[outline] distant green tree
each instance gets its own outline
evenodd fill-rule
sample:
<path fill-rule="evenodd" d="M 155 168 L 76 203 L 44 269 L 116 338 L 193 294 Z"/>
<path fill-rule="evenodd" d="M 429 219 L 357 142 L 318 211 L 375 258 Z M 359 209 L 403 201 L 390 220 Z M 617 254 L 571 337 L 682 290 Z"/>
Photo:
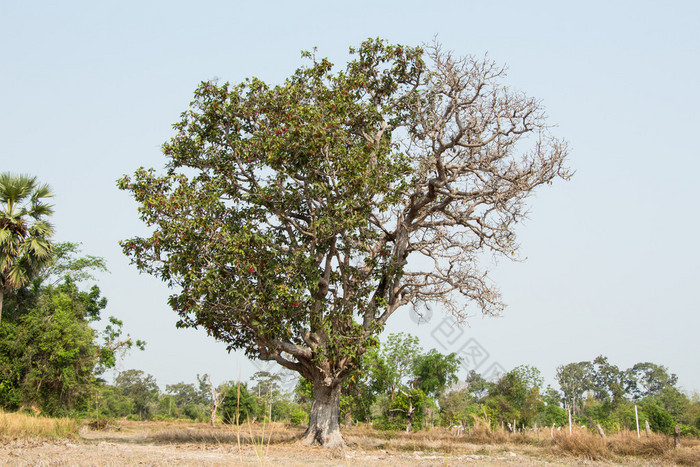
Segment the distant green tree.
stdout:
<path fill-rule="evenodd" d="M 591 388 L 596 398 L 604 403 L 609 405 L 612 411 L 624 398 L 625 394 L 625 374 L 615 365 L 609 363 L 608 358 L 602 355 L 593 360 L 593 364 L 592 383 Z"/>
<path fill-rule="evenodd" d="M 487 396 L 492 389 L 493 383 L 485 379 L 478 373 L 474 370 L 470 370 L 465 380 L 466 389 L 473 399 L 475 401 L 480 401 Z"/>
<path fill-rule="evenodd" d="M 408 387 L 409 385 L 416 360 L 422 352 L 418 337 L 403 333 L 389 334 L 386 342 L 381 348 L 378 356 L 381 358 L 381 364 L 385 366 L 386 378 L 392 399 L 394 398 L 397 390 L 401 387 Z"/>
<path fill-rule="evenodd" d="M 224 423 L 231 424 L 239 423 L 254 419 L 260 416 L 261 410 L 255 395 L 250 392 L 246 383 L 236 383 L 232 382 L 227 384 L 225 389 L 220 407 Z"/>
<path fill-rule="evenodd" d="M 134 405 L 131 399 L 123 395 L 120 389 L 116 386 L 103 383 L 99 385 L 98 392 L 98 396 L 95 408 L 95 415 L 98 417 L 125 417 L 134 413 Z"/>
<path fill-rule="evenodd" d="M 584 361 L 585 362 L 571 363 L 561 366 L 556 369 L 556 378 L 563 394 L 562 398 L 565 406 L 571 409 L 573 414 L 581 414 L 583 410 L 584 395 L 592 386 L 593 370 L 593 366 L 590 362 Z"/>
<path fill-rule="evenodd" d="M 208 389 L 205 391 L 191 383 L 180 382 L 170 385 L 166 385 L 166 389 L 169 399 L 167 404 L 167 412 L 169 416 L 184 416 L 192 420 L 204 419 L 209 409 L 211 400 L 208 394 Z M 161 403 L 159 401 L 159 411 L 163 411 L 160 408 Z M 164 410 L 166 405 L 163 405 Z"/>
<path fill-rule="evenodd" d="M 159 389 L 155 378 L 151 375 L 147 374 L 140 370 L 130 369 L 119 373 L 115 379 L 115 386 L 120 389 L 121 393 L 133 401 L 134 409 L 134 413 L 139 416 L 140 420 L 150 419 L 152 415 L 154 406 L 158 399 L 159 393 Z"/>
<path fill-rule="evenodd" d="M 626 387 L 626 391 L 634 400 L 640 400 L 645 398 L 658 396 L 664 389 L 674 387 L 677 381 L 677 376 L 669 373 L 666 367 L 649 362 L 643 362 L 636 364 L 625 372 Z"/>
<path fill-rule="evenodd" d="M 522 365 L 503 375 L 495 384 L 489 394 L 489 405 L 498 409 L 501 420 L 508 422 L 516 421 L 527 425 L 531 424 L 535 417 L 544 407 L 540 392 L 543 379 L 538 368 L 526 365 Z"/>
<path fill-rule="evenodd" d="M 4 295 L 25 285 L 50 261 L 52 254 L 52 245 L 50 239 L 53 234 L 52 226 L 43 218 L 53 213 L 52 207 L 43 201 L 53 196 L 48 185 L 39 185 L 35 177 L 2 173 L 0 177 L 0 318 L 2 313 Z"/>
<path fill-rule="evenodd" d="M 485 415 L 480 404 L 476 402 L 475 398 L 468 388 L 449 390 L 439 396 L 439 406 L 441 410 L 443 425 L 447 426 L 458 425 L 465 427 L 469 427 L 474 426 L 476 419 Z"/>
<path fill-rule="evenodd" d="M 454 352 L 447 355 L 443 355 L 435 349 L 431 349 L 427 354 L 417 356 L 413 363 L 413 373 L 414 377 L 413 386 L 419 389 L 428 396 L 437 397 L 442 393 L 446 386 L 457 381 L 457 374 L 461 360 Z"/>

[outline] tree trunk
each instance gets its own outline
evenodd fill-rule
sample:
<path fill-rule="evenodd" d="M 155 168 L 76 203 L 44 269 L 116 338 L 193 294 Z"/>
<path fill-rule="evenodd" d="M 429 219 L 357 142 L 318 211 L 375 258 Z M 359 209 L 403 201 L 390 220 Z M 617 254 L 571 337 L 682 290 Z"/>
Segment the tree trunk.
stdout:
<path fill-rule="evenodd" d="M 314 398 L 309 417 L 309 424 L 301 442 L 310 445 L 316 443 L 328 448 L 345 447 L 345 443 L 340 432 L 340 426 L 339 422 L 340 414 L 340 400 L 341 384 L 332 387 L 324 385 L 321 379 L 314 381 Z"/>
<path fill-rule="evenodd" d="M 217 412 L 218 406 L 219 404 L 215 402 L 212 409 L 210 416 L 210 424 L 213 428 L 215 425 Z"/>
<path fill-rule="evenodd" d="M 0 287 L 0 319 L 1 321 L 2 314 L 3 298 L 4 294 L 2 289 Z"/>

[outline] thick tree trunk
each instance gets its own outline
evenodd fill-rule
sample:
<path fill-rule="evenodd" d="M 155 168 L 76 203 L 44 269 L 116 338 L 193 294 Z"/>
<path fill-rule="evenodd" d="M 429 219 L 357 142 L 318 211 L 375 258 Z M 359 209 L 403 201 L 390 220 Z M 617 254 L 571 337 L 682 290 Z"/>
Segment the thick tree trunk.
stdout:
<path fill-rule="evenodd" d="M 314 398 L 309 417 L 309 424 L 301 442 L 310 445 L 316 443 L 329 448 L 345 447 L 345 443 L 340 432 L 340 400 L 341 384 L 331 387 L 324 385 L 322 380 L 318 380 L 314 382 Z"/>

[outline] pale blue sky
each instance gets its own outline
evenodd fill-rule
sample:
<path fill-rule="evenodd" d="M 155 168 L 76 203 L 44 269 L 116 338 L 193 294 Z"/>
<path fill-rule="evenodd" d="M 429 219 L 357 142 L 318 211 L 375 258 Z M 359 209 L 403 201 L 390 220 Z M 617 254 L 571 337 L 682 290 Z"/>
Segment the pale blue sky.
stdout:
<path fill-rule="evenodd" d="M 0 170 L 35 174 L 55 191 L 57 239 L 83 243 L 84 252 L 106 257 L 112 274 L 101 276 L 99 284 L 110 303 L 106 313 L 121 317 L 132 334 L 149 342 L 146 352 L 133 352 L 121 365 L 154 374 L 161 385 L 194 380 L 195 373 L 211 373 L 215 382 L 251 374 L 255 367 L 198 331 L 175 329 L 176 316 L 165 304 L 169 291 L 154 278 L 138 274 L 121 253 L 116 241 L 144 232 L 130 197 L 115 188 L 115 179 L 142 166 L 161 168 L 165 161 L 158 147 L 173 134 L 171 126 L 185 110 L 199 81 L 215 78 L 235 82 L 254 75 L 273 83 L 280 82 L 302 63 L 299 52 L 317 46 L 320 54 L 342 65 L 350 47 L 371 36 L 411 45 L 438 40 L 458 54 L 487 55 L 509 68 L 508 84 L 542 100 L 557 135 L 570 141 L 574 180 L 543 189 L 532 199 L 530 220 L 519 228 L 524 263 L 500 262 L 493 274 L 509 306 L 502 318 L 474 318 L 460 336 L 440 337 L 442 315 L 438 309 L 430 322 L 416 326 L 405 309 L 390 322 L 390 331 L 416 331 L 425 347 L 453 351 L 469 349 L 474 338 L 488 354 L 478 371 L 497 363 L 508 369 L 520 364 L 534 364 L 551 382 L 556 366 L 606 355 L 622 369 L 642 360 L 667 365 L 686 389 L 700 390 L 700 306 L 697 299 L 700 256 L 696 243 L 700 222 L 700 158 L 697 142 L 700 125 L 700 6 L 699 2 L 531 2 L 417 1 L 387 2 L 184 2 L 0 1 Z"/>

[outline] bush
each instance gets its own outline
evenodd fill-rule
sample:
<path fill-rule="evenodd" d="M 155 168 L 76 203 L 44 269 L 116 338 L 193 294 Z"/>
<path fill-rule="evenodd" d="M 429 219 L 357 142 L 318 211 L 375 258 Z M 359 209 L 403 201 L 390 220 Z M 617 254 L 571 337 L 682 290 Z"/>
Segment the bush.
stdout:
<path fill-rule="evenodd" d="M 250 393 L 246 384 L 242 383 L 230 386 L 223 396 L 220 408 L 224 423 L 229 424 L 255 419 L 259 416 L 260 409 L 255 396 Z"/>
<path fill-rule="evenodd" d="M 568 414 L 566 410 L 558 406 L 549 404 L 537 415 L 536 419 L 537 423 L 538 423 L 542 426 L 550 426 L 555 423 L 558 426 L 562 426 L 568 423 Z"/>
<path fill-rule="evenodd" d="M 683 424 L 681 426 L 680 424 L 681 436 L 696 437 L 700 437 L 700 429 L 696 428 L 696 427 Z"/>
<path fill-rule="evenodd" d="M 382 416 L 373 421 L 373 427 L 379 430 L 392 431 L 396 431 L 405 430 L 406 426 L 406 422 L 400 418 L 394 417 L 388 418 L 390 417 Z"/>
<path fill-rule="evenodd" d="M 664 408 L 660 406 L 654 401 L 648 401 L 643 406 L 643 412 L 647 415 L 650 426 L 653 431 L 667 434 L 671 434 L 674 430 L 675 424 L 672 417 Z"/>
<path fill-rule="evenodd" d="M 294 425 L 301 425 L 308 422 L 308 414 L 300 407 L 296 407 L 292 412 L 290 416 L 290 422 Z"/>

